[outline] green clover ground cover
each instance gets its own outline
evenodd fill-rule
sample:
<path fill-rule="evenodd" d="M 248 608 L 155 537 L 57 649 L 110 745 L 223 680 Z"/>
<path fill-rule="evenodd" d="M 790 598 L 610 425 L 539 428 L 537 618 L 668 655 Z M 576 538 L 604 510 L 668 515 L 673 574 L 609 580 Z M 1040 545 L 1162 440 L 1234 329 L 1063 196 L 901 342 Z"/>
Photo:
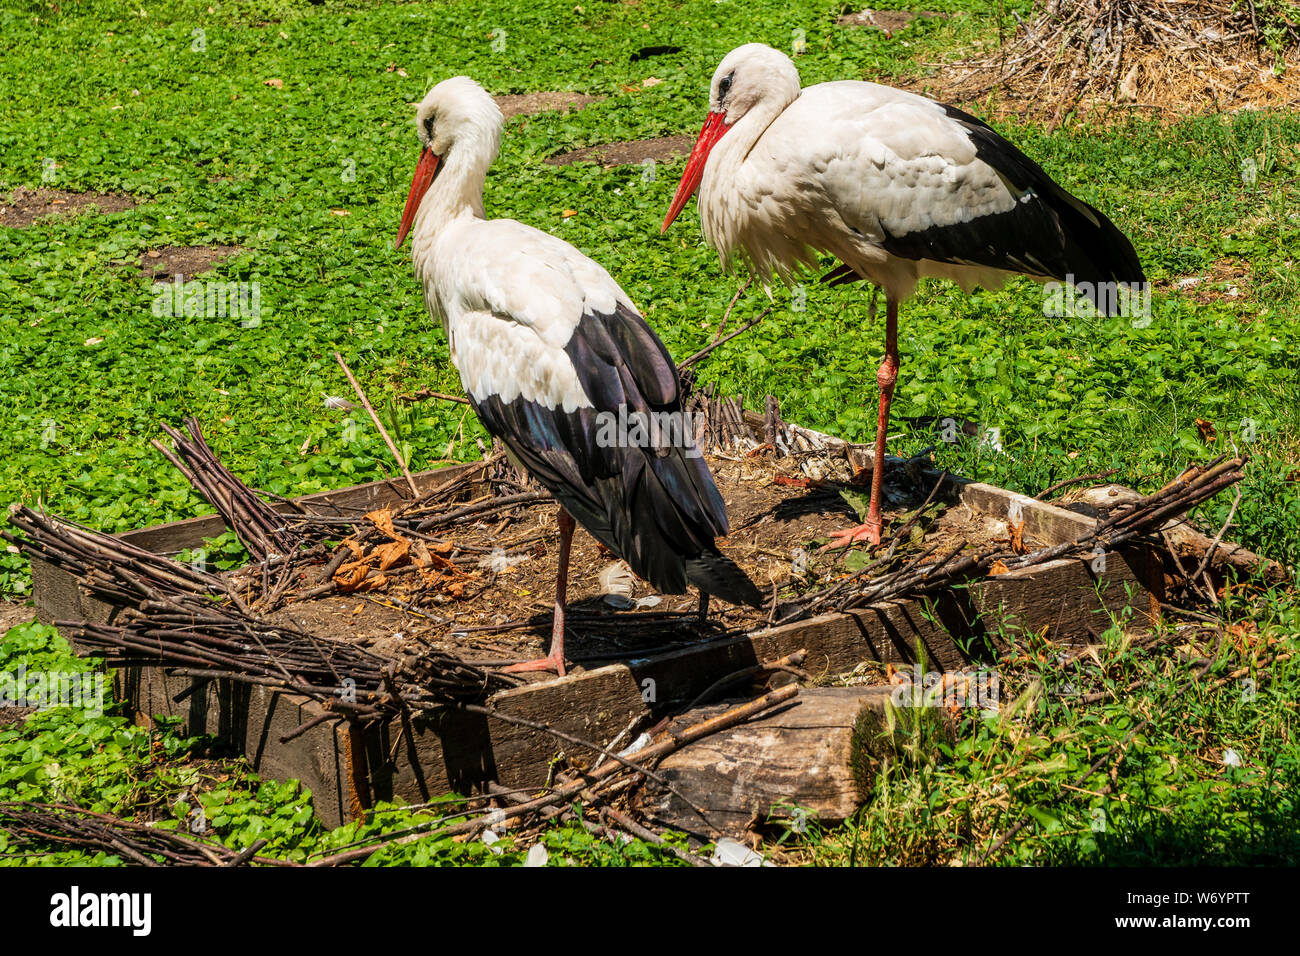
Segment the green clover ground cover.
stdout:
<path fill-rule="evenodd" d="M 568 89 L 605 97 L 582 111 L 512 118 L 487 186 L 486 207 L 565 237 L 609 267 L 678 356 L 704 345 L 736 286 L 702 242 L 693 208 L 662 238 L 657 231 L 682 166 L 544 165 L 543 158 L 585 145 L 698 131 L 708 77 L 726 50 L 751 39 L 788 49 L 799 30 L 807 48 L 797 61 L 806 83 L 854 76 L 891 81 L 991 37 L 1028 3 L 926 2 L 953 17 L 918 20 L 895 36 L 837 26 L 838 4 L 768 0 L 482 3 L 137 2 L 10 3 L 0 10 L 0 77 L 9 107 L 0 116 L 0 195 L 20 186 L 127 191 L 142 201 L 129 212 L 55 219 L 0 235 L 0 501 L 41 499 L 53 510 L 111 532 L 208 510 L 148 444 L 159 422 L 197 414 L 219 454 L 247 481 L 281 494 L 301 494 L 385 476 L 393 466 L 365 417 L 325 408 L 323 396 L 350 394 L 331 353 L 342 351 L 416 469 L 456 456 L 477 456 L 478 424 L 447 404 L 396 405 L 395 396 L 421 387 L 457 390 L 442 334 L 427 317 L 406 255 L 391 248 L 415 153 L 410 105 L 441 77 L 466 72 L 497 93 Z M 1300 428 L 1294 254 L 1299 236 L 1300 120 L 1293 115 L 1240 113 L 1165 124 L 1134 117 L 1103 126 L 1076 121 L 1050 134 L 1034 123 L 995 117 L 995 124 L 1070 189 L 1106 211 L 1132 237 L 1156 287 L 1150 323 L 1043 314 L 1043 292 L 1028 280 L 968 297 L 949 285 L 928 284 L 903 309 L 895 450 L 908 453 L 934 444 L 942 466 L 1029 493 L 1074 474 L 1119 467 L 1116 479 L 1143 489 L 1234 444 L 1253 455 L 1233 536 L 1272 557 L 1300 564 Z M 809 284 L 804 312 L 779 288 L 775 315 L 710 358 L 702 375 L 755 401 L 774 392 L 788 418 L 859 440 L 872 433 L 881 329 L 869 327 L 866 291 Z M 208 277 L 260 283 L 261 321 L 158 317 L 138 257 L 166 245 L 239 245 L 242 250 Z M 996 429 L 1002 453 L 973 441 L 947 443 L 907 418 L 948 418 Z M 1173 288 L 1179 278 L 1207 272 L 1227 264 L 1240 295 Z M 31 585 L 20 556 L 0 556 L 0 591 L 24 595 Z M 1281 597 L 1277 627 L 1294 639 L 1294 598 Z M 755 313 L 767 300 L 757 289 L 741 301 L 740 315 Z M 1213 421 L 1219 438 L 1207 446 L 1196 419 Z M 1227 501 L 1206 508 L 1206 525 L 1225 517 Z M 1235 719 L 1207 709 L 1208 723 Z M 284 798 L 290 819 L 302 806 Z"/>

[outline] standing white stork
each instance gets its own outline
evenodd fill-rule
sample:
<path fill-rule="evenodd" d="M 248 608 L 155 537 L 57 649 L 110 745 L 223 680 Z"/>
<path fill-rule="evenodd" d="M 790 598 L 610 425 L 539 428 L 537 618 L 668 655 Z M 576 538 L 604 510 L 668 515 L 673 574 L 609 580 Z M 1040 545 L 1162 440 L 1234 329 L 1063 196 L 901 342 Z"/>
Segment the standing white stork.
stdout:
<path fill-rule="evenodd" d="M 605 269 L 566 242 L 517 221 L 484 218 L 482 195 L 487 171 L 498 151 L 504 118 L 491 97 L 470 78 L 457 76 L 437 84 L 420 103 L 415 120 L 422 147 L 396 242 L 398 249 L 413 227 L 413 261 L 428 307 L 448 335 L 451 357 L 474 410 L 489 432 L 503 441 L 512 458 L 558 498 L 561 540 L 552 638 L 549 656 L 512 669 L 564 671 L 564 622 L 568 563 L 574 519 L 660 592 L 681 594 L 689 584 L 733 603 L 762 604 L 762 595 L 744 573 L 718 550 L 714 539 L 729 532 L 723 500 L 682 416 L 677 371 L 668 351 Z M 683 427 L 652 430 L 639 442 L 635 427 L 619 442 L 614 428 L 602 429 L 614 417 L 626 422 L 654 415 Z"/>
<path fill-rule="evenodd" d="M 1066 192 L 1035 163 L 981 121 L 957 109 L 908 92 L 862 81 L 827 82 L 803 89 L 791 58 L 763 44 L 746 44 L 728 53 L 712 77 L 709 112 L 662 227 L 665 232 L 697 188 L 703 233 L 726 267 L 739 257 L 753 276 L 766 280 L 774 273 L 788 283 L 801 266 L 816 267 L 818 253 L 830 253 L 842 264 L 826 277 L 836 283 L 866 279 L 884 289 L 887 301 L 885 357 L 877 373 L 880 401 L 869 511 L 866 523 L 835 535 L 836 543 L 880 540 L 884 458 L 889 409 L 898 372 L 897 310 L 923 276 L 949 278 L 968 292 L 979 286 L 997 290 L 1011 274 L 1074 282 L 1102 311 L 1112 315 L 1146 278 L 1131 243 L 1102 213 Z"/>

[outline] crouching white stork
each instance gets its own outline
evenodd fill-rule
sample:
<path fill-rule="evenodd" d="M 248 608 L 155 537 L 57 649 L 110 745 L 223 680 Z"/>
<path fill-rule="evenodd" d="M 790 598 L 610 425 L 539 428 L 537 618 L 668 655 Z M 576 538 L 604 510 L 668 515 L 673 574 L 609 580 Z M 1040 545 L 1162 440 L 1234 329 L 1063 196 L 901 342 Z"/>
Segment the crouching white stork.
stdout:
<path fill-rule="evenodd" d="M 834 543 L 880 542 L 885 439 L 890 405 L 898 373 L 897 310 L 923 276 L 953 279 L 968 292 L 978 285 L 995 290 L 1012 274 L 1073 282 L 1104 313 L 1115 314 L 1146 279 L 1131 242 L 1101 213 L 1063 190 L 1039 166 L 976 117 L 917 95 L 864 81 L 827 82 L 803 89 L 791 58 L 762 44 L 747 44 L 728 53 L 712 78 L 709 112 L 662 227 L 665 232 L 698 187 L 702 231 L 727 268 L 738 257 L 752 274 L 766 281 L 773 273 L 788 282 L 802 265 L 816 267 L 819 252 L 836 256 L 842 264 L 825 278 L 838 282 L 866 279 L 884 289 L 887 301 L 885 357 L 877 376 L 880 398 L 869 512 L 865 524 L 836 534 Z"/>
<path fill-rule="evenodd" d="M 689 584 L 733 603 L 762 604 L 762 595 L 744 573 L 718 550 L 714 539 L 729 532 L 724 503 L 682 415 L 677 371 L 670 355 L 619 286 L 602 267 L 564 241 L 513 220 L 485 220 L 482 196 L 487 171 L 499 148 L 503 116 L 491 97 L 468 77 L 455 77 L 437 84 L 421 102 L 415 119 L 422 147 L 395 245 L 413 231 L 413 260 L 428 306 L 448 335 L 451 356 L 473 408 L 488 431 L 503 441 L 512 458 L 558 498 L 561 540 L 552 639 L 548 657 L 513 667 L 517 670 L 551 670 L 564 675 L 565 592 L 574 519 L 660 592 L 680 595 Z M 669 427 L 615 427 L 616 421 L 650 424 L 649 415 Z"/>

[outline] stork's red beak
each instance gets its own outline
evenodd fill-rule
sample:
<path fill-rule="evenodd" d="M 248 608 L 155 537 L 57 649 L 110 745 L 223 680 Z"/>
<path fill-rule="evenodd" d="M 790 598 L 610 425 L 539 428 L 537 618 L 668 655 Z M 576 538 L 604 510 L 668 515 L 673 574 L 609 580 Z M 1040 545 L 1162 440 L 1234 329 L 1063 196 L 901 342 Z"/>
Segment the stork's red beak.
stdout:
<path fill-rule="evenodd" d="M 428 145 L 422 149 L 415 171 L 403 214 L 397 239 L 395 243 L 395 249 L 400 249 L 413 224 L 420 202 L 435 178 L 440 159 L 439 155 L 434 154 Z"/>
<path fill-rule="evenodd" d="M 730 128 L 724 123 L 726 113 L 719 111 L 710 111 L 691 154 L 667 215 L 661 227 L 661 234 L 666 231 L 679 214 L 686 203 L 699 187 L 710 151 Z"/>

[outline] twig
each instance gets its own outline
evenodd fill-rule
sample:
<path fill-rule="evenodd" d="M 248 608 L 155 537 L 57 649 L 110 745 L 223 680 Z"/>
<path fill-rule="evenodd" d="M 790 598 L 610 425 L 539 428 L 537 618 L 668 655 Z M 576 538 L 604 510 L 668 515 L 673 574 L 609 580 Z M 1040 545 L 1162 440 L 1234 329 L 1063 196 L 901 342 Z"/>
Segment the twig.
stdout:
<path fill-rule="evenodd" d="M 737 302 L 748 288 L 752 285 L 753 278 L 751 275 L 737 290 L 731 299 L 725 311 L 721 321 L 713 337 L 715 343 L 722 334 L 728 323 L 731 314 Z"/>
<path fill-rule="evenodd" d="M 1198 579 L 1207 570 L 1215 552 L 1232 522 L 1242 498 L 1242 492 L 1238 489 L 1225 521 L 1207 549 L 1201 561 L 1193 574 L 1193 580 Z"/>
<path fill-rule="evenodd" d="M 638 767 L 663 757 L 703 737 L 727 728 L 789 701 L 798 694 L 797 686 L 788 685 L 729 711 L 687 728 L 679 733 L 649 746 L 634 755 L 633 761 Z M 627 770 L 622 764 L 611 763 L 587 774 L 583 780 L 563 786 L 544 796 L 498 811 L 507 819 L 523 816 L 569 800 L 594 784 Z M 385 846 L 409 843 L 435 828 L 435 823 L 411 828 L 398 835 L 391 835 L 372 844 L 313 861 L 310 866 L 334 866 L 362 861 Z M 484 826 L 484 820 L 480 817 L 438 830 L 440 837 L 474 833 Z"/>
<path fill-rule="evenodd" d="M 1113 468 L 1106 471 L 1093 474 L 1084 475 L 1062 481 L 1052 485 L 1035 495 L 1033 500 L 1043 500 L 1052 493 L 1066 487 L 1084 482 L 1108 478 L 1118 473 L 1118 469 Z"/>
<path fill-rule="evenodd" d="M 357 395 L 399 466 L 408 484 L 413 496 L 418 497 L 419 493 L 410 471 L 404 459 L 378 417 L 367 397 L 340 353 L 336 352 L 334 357 L 344 372 Z"/>
<path fill-rule="evenodd" d="M 471 404 L 468 398 L 426 389 L 421 389 L 412 394 L 398 395 L 397 400 L 405 404 L 413 404 L 420 401 L 431 399 L 446 401 L 467 405 Z"/>
<path fill-rule="evenodd" d="M 717 348 L 759 324 L 772 310 L 774 306 L 768 306 L 758 316 L 742 327 L 720 339 L 715 341 L 687 358 L 678 364 L 678 374 L 696 364 Z"/>

